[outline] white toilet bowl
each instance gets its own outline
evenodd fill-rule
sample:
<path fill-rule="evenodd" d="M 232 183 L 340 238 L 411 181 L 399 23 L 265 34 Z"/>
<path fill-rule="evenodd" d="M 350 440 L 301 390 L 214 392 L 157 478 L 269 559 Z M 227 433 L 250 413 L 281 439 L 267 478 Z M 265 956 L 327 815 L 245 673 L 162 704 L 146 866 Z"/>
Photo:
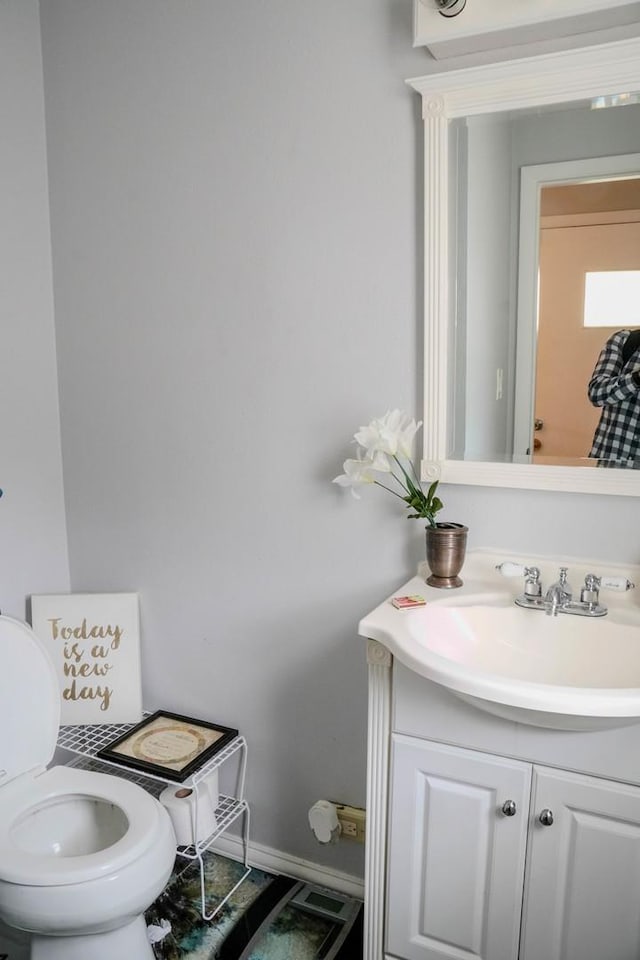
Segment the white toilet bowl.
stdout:
<path fill-rule="evenodd" d="M 4 737 L 0 738 L 0 917 L 9 925 L 32 933 L 31 960 L 145 960 L 152 957 L 143 914 L 163 889 L 171 873 L 176 851 L 175 835 L 169 816 L 157 800 L 137 785 L 116 776 L 64 766 L 47 768 L 33 758 L 41 759 L 41 749 L 21 762 Z M 23 662 L 27 645 L 51 667 L 51 672 L 36 669 L 36 680 L 53 675 L 54 691 L 44 702 L 46 720 L 60 699 L 57 682 L 49 656 L 27 625 L 0 616 L 0 717 L 5 716 L 5 730 L 20 730 L 17 719 L 3 709 L 4 694 L 15 708 L 17 699 L 4 684 L 8 674 L 15 672 L 12 655 Z M 39 714 L 42 703 L 32 691 L 34 660 L 21 675 L 21 699 L 26 713 Z M 42 733 L 42 724 L 25 723 Z M 24 745 L 24 732 L 17 732 L 16 739 Z"/>

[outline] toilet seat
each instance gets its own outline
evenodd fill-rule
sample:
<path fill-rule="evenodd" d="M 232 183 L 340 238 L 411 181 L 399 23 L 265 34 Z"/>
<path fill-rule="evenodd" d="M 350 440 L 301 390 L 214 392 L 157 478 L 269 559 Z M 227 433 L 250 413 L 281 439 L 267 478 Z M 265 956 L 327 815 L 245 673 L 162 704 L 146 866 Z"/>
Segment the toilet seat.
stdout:
<path fill-rule="evenodd" d="M 55 886 L 78 883 L 115 873 L 140 857 L 152 845 L 157 834 L 159 816 L 164 813 L 153 796 L 134 784 L 116 776 L 70 767 L 56 766 L 35 777 L 26 775 L 0 789 L 0 880 L 27 886 Z M 128 828 L 123 837 L 107 848 L 109 852 L 105 858 L 104 850 L 85 855 L 64 857 L 51 854 L 35 854 L 23 849 L 12 837 L 12 828 L 17 821 L 43 805 L 77 797 L 93 798 L 120 807 L 128 821 Z"/>

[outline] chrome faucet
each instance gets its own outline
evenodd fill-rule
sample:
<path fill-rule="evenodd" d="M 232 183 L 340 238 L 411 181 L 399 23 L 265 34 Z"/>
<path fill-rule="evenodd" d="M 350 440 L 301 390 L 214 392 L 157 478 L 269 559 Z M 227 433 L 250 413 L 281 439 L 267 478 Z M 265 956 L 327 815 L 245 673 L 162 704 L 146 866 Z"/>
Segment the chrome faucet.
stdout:
<path fill-rule="evenodd" d="M 591 617 L 601 617 L 607 614 L 607 607 L 599 601 L 599 591 L 601 587 L 623 592 L 631 589 L 636 585 L 624 577 L 599 577 L 594 574 L 587 574 L 580 592 L 580 600 L 574 600 L 571 589 L 567 581 L 568 567 L 560 567 L 558 580 L 550 585 L 543 595 L 539 569 L 533 566 L 529 567 L 513 562 L 507 561 L 495 567 L 505 577 L 524 576 L 524 592 L 515 597 L 515 604 L 526 609 L 543 610 L 550 616 L 556 616 L 560 613 Z"/>
<path fill-rule="evenodd" d="M 572 592 L 567 582 L 567 576 L 568 568 L 561 566 L 559 574 L 559 579 L 548 588 L 544 600 L 544 608 L 547 615 L 557 616 L 559 610 L 566 608 L 572 599 Z"/>

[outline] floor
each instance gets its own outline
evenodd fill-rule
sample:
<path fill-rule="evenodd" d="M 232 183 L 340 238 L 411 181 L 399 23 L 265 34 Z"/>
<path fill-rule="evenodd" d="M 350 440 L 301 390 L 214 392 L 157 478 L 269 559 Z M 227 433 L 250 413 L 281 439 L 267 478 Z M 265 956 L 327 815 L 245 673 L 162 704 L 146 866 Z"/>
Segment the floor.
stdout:
<path fill-rule="evenodd" d="M 339 960 L 362 960 L 362 909 L 352 925 L 341 925 L 330 919 L 287 906 L 276 909 L 296 886 L 296 881 L 254 869 L 211 922 L 202 920 L 200 873 L 198 863 L 178 860 L 176 868 L 164 892 L 146 913 L 150 938 L 156 960 L 312 960 L 329 957 Z M 205 870 L 205 900 L 209 913 L 244 871 L 242 865 L 208 851 L 204 856 Z M 28 936 L 0 926 L 0 960 L 28 960 Z M 344 942 L 339 943 L 347 927 L 349 931 Z"/>

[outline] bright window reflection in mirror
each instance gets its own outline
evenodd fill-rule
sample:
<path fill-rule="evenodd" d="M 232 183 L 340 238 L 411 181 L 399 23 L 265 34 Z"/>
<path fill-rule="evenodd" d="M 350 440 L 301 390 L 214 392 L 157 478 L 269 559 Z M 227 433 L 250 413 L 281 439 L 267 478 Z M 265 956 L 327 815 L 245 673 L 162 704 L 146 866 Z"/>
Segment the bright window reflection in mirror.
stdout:
<path fill-rule="evenodd" d="M 640 326 L 640 270 L 633 271 L 590 271 L 585 274 L 584 308 L 583 323 L 585 327 L 631 327 Z"/>

